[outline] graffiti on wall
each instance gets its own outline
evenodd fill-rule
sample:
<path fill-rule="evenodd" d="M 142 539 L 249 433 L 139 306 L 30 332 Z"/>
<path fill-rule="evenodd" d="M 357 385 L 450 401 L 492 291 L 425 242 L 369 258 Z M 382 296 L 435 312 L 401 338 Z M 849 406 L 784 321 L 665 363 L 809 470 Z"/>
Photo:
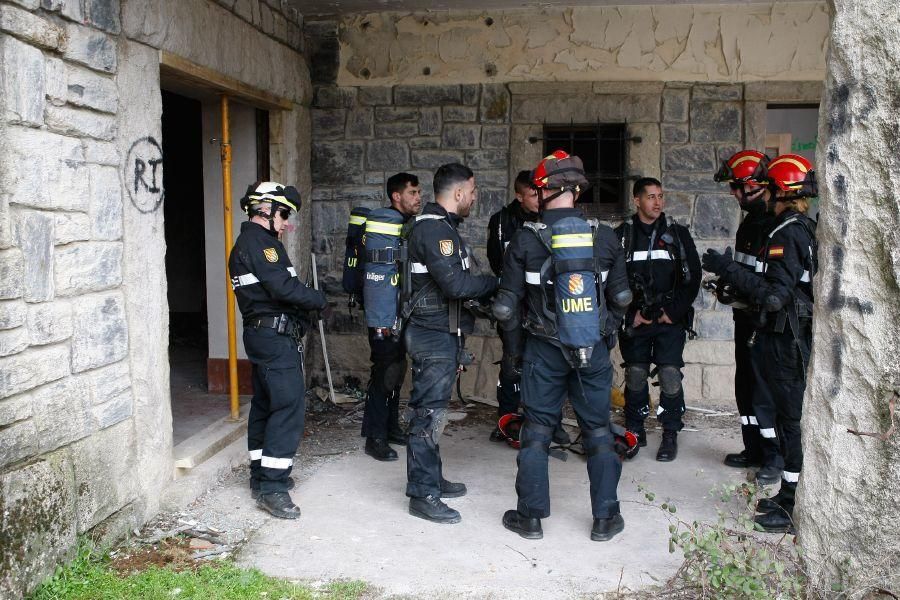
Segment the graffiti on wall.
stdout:
<path fill-rule="evenodd" d="M 163 158 L 161 145 L 152 137 L 148 136 L 137 140 L 133 143 L 128 153 L 124 168 L 124 178 L 130 199 L 135 208 L 144 213 L 151 213 L 155 211 L 161 206 L 164 199 L 163 174 Z"/>

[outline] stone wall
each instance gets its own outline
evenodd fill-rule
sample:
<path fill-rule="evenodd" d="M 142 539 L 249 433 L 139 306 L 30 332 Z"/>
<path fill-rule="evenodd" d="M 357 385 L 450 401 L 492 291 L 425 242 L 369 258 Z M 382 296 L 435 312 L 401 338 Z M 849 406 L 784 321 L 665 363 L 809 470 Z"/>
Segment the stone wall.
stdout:
<path fill-rule="evenodd" d="M 721 3 L 602 6 L 564 8 L 548 6 L 527 9 L 363 14 L 345 16 L 339 24 L 340 58 L 336 82 L 341 85 L 370 85 L 466 83 L 525 81 L 645 80 L 683 81 L 822 80 L 824 76 L 824 50 L 828 38 L 829 6 L 823 1 L 807 2 Z"/>
<path fill-rule="evenodd" d="M 115 538 L 157 511 L 161 489 L 173 479 L 166 288 L 161 149 L 160 49 L 293 102 L 293 109 L 271 115 L 272 172 L 309 190 L 308 73 L 299 48 L 299 21 L 294 12 L 271 14 L 274 34 L 267 31 L 266 8 L 274 3 L 222 2 L 238 13 L 251 4 L 249 23 L 208 0 L 17 0 L 0 2 L 0 384 L 0 532 L 0 596 L 21 597 L 68 556 L 78 535 L 87 534 L 102 541 Z M 307 255 L 308 241 L 301 232 L 289 242 L 298 261 Z"/>
<path fill-rule="evenodd" d="M 764 140 L 766 97 L 779 102 L 818 101 L 820 83 L 693 84 L 680 82 L 568 82 L 564 98 L 556 97 L 558 85 L 516 82 L 507 84 L 370 87 L 317 87 L 312 111 L 313 143 L 313 247 L 319 258 L 318 265 L 330 295 L 342 308 L 347 299 L 340 286 L 344 234 L 350 208 L 357 205 L 374 207 L 386 204 L 383 181 L 396 171 L 405 170 L 419 175 L 425 198 L 431 199 L 433 171 L 450 160 L 466 163 L 475 171 L 480 198 L 461 231 L 476 251 L 481 267 L 487 270 L 485 248 L 488 217 L 511 199 L 511 183 L 519 170 L 533 168 L 543 155 L 543 142 L 531 143 L 528 138 L 543 138 L 543 124 L 626 123 L 630 141 L 627 150 L 628 187 L 639 176 L 660 177 L 667 195 L 667 213 L 690 228 L 700 254 L 708 247 L 722 248 L 732 243 L 741 214 L 731 195 L 711 178 L 720 159 L 742 148 L 745 140 Z M 719 403 L 733 400 L 733 335 L 731 309 L 717 304 L 711 295 L 702 291 L 695 303 L 697 339 L 686 346 L 685 386 L 688 403 Z M 331 366 L 339 382 L 345 374 L 367 381 L 368 368 L 362 318 L 352 322 L 345 311 L 337 311 L 330 325 Z M 468 344 L 480 359 L 462 378 L 464 393 L 493 398 L 500 345 L 485 323 L 480 323 L 478 333 Z M 313 353 L 312 371 L 320 379 L 322 366 Z"/>

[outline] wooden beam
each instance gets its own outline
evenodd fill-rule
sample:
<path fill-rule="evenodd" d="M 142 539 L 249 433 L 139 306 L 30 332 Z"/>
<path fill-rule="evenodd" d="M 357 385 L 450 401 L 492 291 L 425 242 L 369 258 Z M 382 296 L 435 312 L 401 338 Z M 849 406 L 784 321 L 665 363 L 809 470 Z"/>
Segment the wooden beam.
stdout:
<path fill-rule="evenodd" d="M 163 79 L 171 79 L 216 94 L 224 93 L 236 99 L 241 100 L 251 105 L 270 110 L 292 110 L 295 103 L 289 99 L 275 95 L 247 84 L 162 49 L 160 61 L 160 72 Z"/>

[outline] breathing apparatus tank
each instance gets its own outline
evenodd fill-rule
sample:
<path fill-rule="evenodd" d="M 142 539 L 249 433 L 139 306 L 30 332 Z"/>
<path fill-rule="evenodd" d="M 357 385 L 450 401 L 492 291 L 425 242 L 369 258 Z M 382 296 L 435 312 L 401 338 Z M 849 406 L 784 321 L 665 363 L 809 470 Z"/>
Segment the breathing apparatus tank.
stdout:
<path fill-rule="evenodd" d="M 345 256 L 343 265 L 342 282 L 343 289 L 349 294 L 348 307 L 352 310 L 358 303 L 363 301 L 363 284 L 365 272 L 365 248 L 364 244 L 365 224 L 371 209 L 365 207 L 355 207 L 351 211 L 347 229 L 347 234 L 345 242 Z"/>
<path fill-rule="evenodd" d="M 365 280 L 363 285 L 367 327 L 375 328 L 375 339 L 382 339 L 389 334 L 397 319 L 400 289 L 399 285 L 400 247 L 401 234 L 404 220 L 399 212 L 390 208 L 380 208 L 370 212 L 365 225 Z"/>
<path fill-rule="evenodd" d="M 594 263 L 593 234 L 590 224 L 582 218 L 568 217 L 557 222 L 552 226 L 551 247 L 551 259 L 555 274 L 554 278 L 556 305 L 556 320 L 560 342 L 574 352 L 578 368 L 589 366 L 593 347 L 602 340 L 600 321 L 601 308 L 598 303 L 597 284 Z"/>

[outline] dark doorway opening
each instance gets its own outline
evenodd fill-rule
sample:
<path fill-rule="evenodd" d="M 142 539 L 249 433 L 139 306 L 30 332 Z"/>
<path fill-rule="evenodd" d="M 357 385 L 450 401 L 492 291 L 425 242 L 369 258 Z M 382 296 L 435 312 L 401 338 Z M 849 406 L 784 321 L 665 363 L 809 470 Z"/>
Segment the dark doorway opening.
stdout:
<path fill-rule="evenodd" d="M 169 310 L 169 352 L 174 444 L 178 443 L 193 434 L 198 423 L 192 423 L 194 396 L 207 393 L 208 324 L 205 255 L 201 101 L 162 90 L 162 126 L 163 174 L 166 193 L 164 203 L 167 291 Z"/>

